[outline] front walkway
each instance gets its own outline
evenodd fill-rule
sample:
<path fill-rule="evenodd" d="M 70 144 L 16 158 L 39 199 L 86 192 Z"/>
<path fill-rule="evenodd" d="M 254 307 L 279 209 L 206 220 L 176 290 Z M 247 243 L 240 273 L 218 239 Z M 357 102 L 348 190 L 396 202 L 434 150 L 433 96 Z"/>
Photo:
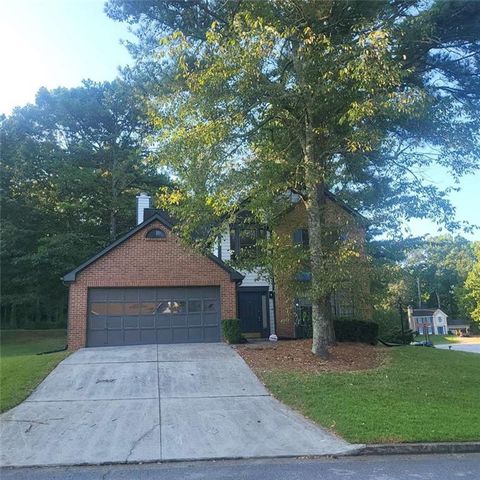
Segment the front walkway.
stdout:
<path fill-rule="evenodd" d="M 93 464 L 124 462 L 317 455 L 346 453 L 356 448 L 308 421 L 271 397 L 253 373 L 233 349 L 224 344 L 186 344 L 82 349 L 64 360 L 24 403 L 0 416 L 1 466 L 23 466 Z"/>

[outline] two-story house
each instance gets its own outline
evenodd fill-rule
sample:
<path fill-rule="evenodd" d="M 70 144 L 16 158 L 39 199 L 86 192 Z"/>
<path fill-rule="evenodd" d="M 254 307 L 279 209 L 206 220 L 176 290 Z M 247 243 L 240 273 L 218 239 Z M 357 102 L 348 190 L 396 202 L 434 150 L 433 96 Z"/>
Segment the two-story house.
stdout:
<path fill-rule="evenodd" d="M 448 316 L 440 309 L 413 309 L 412 307 L 408 307 L 408 320 L 410 329 L 422 335 L 425 333 L 437 335 L 443 335 L 448 333 Z"/>
<path fill-rule="evenodd" d="M 253 267 L 243 271 L 235 269 L 235 261 L 245 249 L 252 250 L 258 240 L 273 233 L 287 243 L 299 245 L 308 250 L 307 216 L 305 208 L 299 197 L 292 194 L 288 208 L 280 216 L 270 232 L 264 226 L 248 224 L 234 224 L 221 235 L 211 254 L 202 254 L 183 242 L 174 232 L 174 220 L 164 212 L 151 208 L 151 199 L 146 193 L 137 196 L 137 226 L 63 277 L 64 282 L 69 285 L 69 311 L 68 342 L 71 349 L 89 346 L 170 343 L 214 342 L 222 340 L 221 319 L 239 317 L 243 334 L 249 337 L 265 337 L 275 333 L 280 337 L 296 338 L 299 334 L 298 319 L 309 313 L 310 306 L 307 295 L 300 293 L 307 290 L 310 277 L 308 266 L 293 279 L 300 287 L 294 295 L 287 285 L 291 280 L 278 265 L 272 275 L 265 275 L 261 269 Z M 327 192 L 326 207 L 332 224 L 338 223 L 344 236 L 364 243 L 365 225 L 364 218 Z M 347 317 L 355 315 L 359 306 L 348 292 L 338 290 L 331 296 L 332 315 Z M 360 292 L 368 290 L 368 280 L 358 283 L 356 289 Z"/>

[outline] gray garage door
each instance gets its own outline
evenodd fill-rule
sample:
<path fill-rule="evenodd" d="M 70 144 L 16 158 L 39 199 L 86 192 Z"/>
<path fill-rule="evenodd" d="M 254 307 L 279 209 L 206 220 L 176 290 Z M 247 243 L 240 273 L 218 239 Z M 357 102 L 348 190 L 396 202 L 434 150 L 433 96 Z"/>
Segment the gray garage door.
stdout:
<path fill-rule="evenodd" d="M 193 288 L 95 288 L 89 290 L 87 341 L 87 346 L 107 346 L 164 343 L 181 343 L 214 342 L 220 341 L 220 296 L 218 287 Z"/>

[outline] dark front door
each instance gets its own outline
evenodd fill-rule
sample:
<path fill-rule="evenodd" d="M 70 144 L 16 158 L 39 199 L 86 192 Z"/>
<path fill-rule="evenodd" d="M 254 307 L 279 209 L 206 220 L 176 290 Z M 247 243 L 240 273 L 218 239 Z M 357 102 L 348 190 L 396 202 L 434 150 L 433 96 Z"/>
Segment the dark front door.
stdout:
<path fill-rule="evenodd" d="M 239 289 L 238 294 L 238 313 L 242 333 L 247 334 L 259 335 L 265 337 L 269 335 L 268 289 L 255 290 Z"/>

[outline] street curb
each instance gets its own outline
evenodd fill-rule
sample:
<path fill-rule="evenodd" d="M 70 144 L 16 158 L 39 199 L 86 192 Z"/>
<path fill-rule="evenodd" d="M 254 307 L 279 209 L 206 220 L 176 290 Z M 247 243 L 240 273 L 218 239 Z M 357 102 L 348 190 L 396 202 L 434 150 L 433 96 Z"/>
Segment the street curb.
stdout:
<path fill-rule="evenodd" d="M 365 447 L 362 446 L 344 451 L 313 455 L 313 454 L 300 455 L 296 454 L 252 456 L 236 456 L 214 457 L 192 458 L 171 459 L 159 460 L 161 459 L 139 460 L 124 460 L 90 463 L 86 462 L 72 463 L 44 464 L 0 465 L 0 479 L 2 470 L 8 470 L 25 468 L 26 469 L 58 468 L 77 467 L 86 467 L 93 466 L 97 467 L 104 466 L 124 465 L 175 464 L 182 464 L 211 463 L 247 461 L 272 460 L 308 459 L 333 458 L 355 456 L 361 455 L 361 450 Z"/>
<path fill-rule="evenodd" d="M 210 458 L 153 460 L 116 461 L 92 463 L 54 464 L 38 465 L 0 465 L 0 478 L 2 471 L 28 469 L 43 469 L 114 466 L 127 465 L 164 465 L 210 463 L 236 462 L 243 461 L 250 462 L 282 460 L 299 460 L 332 459 L 367 456 L 413 455 L 428 454 L 453 454 L 480 453 L 480 442 L 468 442 L 452 443 L 445 442 L 441 443 L 416 443 L 394 444 L 382 444 L 360 445 L 356 448 L 343 452 L 313 455 L 287 455 L 222 457 Z"/>
<path fill-rule="evenodd" d="M 436 454 L 457 454 L 480 453 L 480 442 L 440 442 L 438 443 L 418 443 L 388 444 L 352 445 L 352 449 L 340 452 L 311 455 L 278 455 L 256 456 L 236 456 L 175 459 L 162 460 L 158 459 L 126 461 L 112 461 L 93 463 L 86 462 L 62 464 L 0 465 L 0 473 L 5 470 L 80 467 L 126 465 L 173 464 L 190 463 L 188 464 L 218 462 L 256 461 L 263 460 L 324 459 L 367 456 L 372 456 Z"/>
<path fill-rule="evenodd" d="M 472 453 L 480 453 L 480 442 L 439 442 L 437 443 L 414 443 L 392 444 L 375 444 L 367 445 L 351 455 L 356 455 L 360 456 L 365 455 L 403 455 L 426 454 L 449 454 Z"/>

